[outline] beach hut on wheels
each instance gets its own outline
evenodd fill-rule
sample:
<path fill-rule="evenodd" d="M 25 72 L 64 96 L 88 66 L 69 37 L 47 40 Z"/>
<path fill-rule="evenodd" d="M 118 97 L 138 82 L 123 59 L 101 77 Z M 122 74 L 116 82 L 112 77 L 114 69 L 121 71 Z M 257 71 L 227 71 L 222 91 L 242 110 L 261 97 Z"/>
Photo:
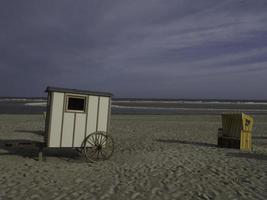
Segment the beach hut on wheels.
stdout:
<path fill-rule="evenodd" d="M 222 128 L 218 128 L 218 146 L 223 147 L 233 148 L 237 148 L 241 150 L 250 151 L 251 151 L 252 145 L 252 136 L 253 118 L 250 116 L 243 113 L 226 113 L 222 114 Z"/>
<path fill-rule="evenodd" d="M 111 105 L 111 99 L 112 95 L 111 93 L 87 91 L 83 90 L 70 89 L 54 87 L 47 87 L 46 91 L 48 94 L 46 118 L 45 143 L 47 148 L 51 148 L 55 147 L 59 148 L 63 148 L 67 147 L 80 149 L 84 152 L 86 157 L 90 157 L 90 159 L 98 159 L 102 156 L 103 159 L 108 158 L 112 152 L 106 150 L 102 152 L 101 149 L 108 146 L 109 144 L 113 145 L 112 139 L 107 135 L 109 128 Z M 113 151 L 113 147 L 110 151 Z M 94 153 L 98 155 L 93 155 Z"/>

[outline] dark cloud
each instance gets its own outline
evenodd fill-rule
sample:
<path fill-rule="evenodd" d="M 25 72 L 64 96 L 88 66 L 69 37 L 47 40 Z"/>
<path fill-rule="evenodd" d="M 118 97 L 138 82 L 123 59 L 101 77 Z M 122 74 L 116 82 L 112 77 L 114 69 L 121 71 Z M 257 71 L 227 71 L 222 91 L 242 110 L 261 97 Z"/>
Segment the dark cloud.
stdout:
<path fill-rule="evenodd" d="M 32 0 L 20 1 L 11 1 L 5 0 L 0 2 L 0 62 L 1 96 L 42 96 L 44 88 L 48 85 L 97 90 L 111 91 L 118 97 L 199 98 L 242 98 L 267 99 L 267 94 L 262 86 L 267 84 L 266 78 L 267 74 L 267 35 L 267 0 L 227 0 L 223 1 L 205 0 L 173 0 L 167 1 L 163 0 L 135 1 L 130 0 L 100 1 L 96 0 L 88 1 L 79 0 L 39 1 Z"/>

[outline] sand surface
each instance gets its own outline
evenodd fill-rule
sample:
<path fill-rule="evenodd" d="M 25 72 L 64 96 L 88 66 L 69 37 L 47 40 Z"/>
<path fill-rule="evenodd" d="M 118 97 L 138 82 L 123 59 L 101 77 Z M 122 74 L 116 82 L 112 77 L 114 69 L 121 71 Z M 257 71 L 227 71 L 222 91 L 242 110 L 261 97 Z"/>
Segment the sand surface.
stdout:
<path fill-rule="evenodd" d="M 0 200 L 17 199 L 122 199 L 223 199 L 266 199 L 267 191 L 267 116 L 256 116 L 253 134 L 253 153 L 243 153 L 235 149 L 216 148 L 217 130 L 220 125 L 220 116 L 215 115 L 145 116 L 121 115 L 112 115 L 110 135 L 115 139 L 115 151 L 110 160 L 91 164 L 85 163 L 76 152 L 70 149 L 62 150 L 46 149 L 47 161 L 43 162 L 36 161 L 37 150 L 32 148 L 16 149 L 0 149 Z M 44 128 L 43 115 L 0 115 L 0 140 L 7 139 L 24 139 L 42 141 L 42 132 Z"/>

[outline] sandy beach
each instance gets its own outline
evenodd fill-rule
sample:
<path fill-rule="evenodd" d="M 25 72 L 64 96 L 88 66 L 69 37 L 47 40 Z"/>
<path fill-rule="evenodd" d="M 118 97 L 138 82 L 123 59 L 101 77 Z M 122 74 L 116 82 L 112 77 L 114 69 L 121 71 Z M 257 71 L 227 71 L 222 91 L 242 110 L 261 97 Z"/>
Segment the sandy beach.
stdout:
<path fill-rule="evenodd" d="M 255 115 L 255 125 L 253 131 L 253 149 L 251 153 L 242 152 L 236 149 L 217 148 L 217 129 L 221 126 L 220 115 L 112 115 L 110 135 L 115 139 L 115 150 L 113 155 L 108 161 L 87 164 L 73 149 L 45 149 L 46 162 L 36 161 L 37 149 L 28 148 L 20 149 L 0 149 L 0 200 L 17 199 L 102 199 L 123 199 L 214 199 L 218 200 L 235 199 L 267 199 L 267 115 Z M 43 141 L 44 120 L 42 115 L 0 115 L 0 140 L 13 139 L 23 139 L 39 141 Z"/>

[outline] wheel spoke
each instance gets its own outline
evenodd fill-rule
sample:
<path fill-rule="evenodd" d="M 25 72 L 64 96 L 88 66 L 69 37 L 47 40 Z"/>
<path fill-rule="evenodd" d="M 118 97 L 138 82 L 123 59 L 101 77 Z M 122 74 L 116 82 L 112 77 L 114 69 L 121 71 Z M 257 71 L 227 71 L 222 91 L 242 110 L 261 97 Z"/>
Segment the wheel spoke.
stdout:
<path fill-rule="evenodd" d="M 109 148 L 113 148 L 113 145 L 109 139 L 106 143 L 106 147 Z"/>
<path fill-rule="evenodd" d="M 93 146 L 94 145 L 96 145 L 96 135 L 92 135 Z"/>
<path fill-rule="evenodd" d="M 90 145 L 94 146 L 94 143 L 89 139 L 91 138 L 88 138 L 87 143 L 92 144 Z"/>
<path fill-rule="evenodd" d="M 99 141 L 98 145 L 101 145 L 102 141 L 102 137 L 103 139 L 102 135 L 99 135 L 99 138 L 98 143 Z"/>
<path fill-rule="evenodd" d="M 90 157 L 94 159 L 92 160 L 95 160 L 95 156 L 97 152 L 97 149 L 95 149 L 90 152 Z"/>
<path fill-rule="evenodd" d="M 94 148 L 93 152 L 92 150 L 93 154 L 97 154 L 95 153 L 99 150 L 96 148 Z"/>
<path fill-rule="evenodd" d="M 95 144 L 97 147 L 98 143 L 98 134 L 95 134 Z"/>
<path fill-rule="evenodd" d="M 98 137 L 98 144 L 99 146 L 102 138 L 102 135 L 99 134 Z"/>
<path fill-rule="evenodd" d="M 109 157 L 107 156 L 109 155 L 106 150 L 102 149 L 104 150 L 102 150 L 105 156 L 105 157 Z"/>
<path fill-rule="evenodd" d="M 99 154 L 101 154 L 103 159 L 107 158 L 106 157 L 106 156 L 103 152 L 105 151 L 103 150 L 99 152 L 101 153 Z"/>
<path fill-rule="evenodd" d="M 101 135 L 99 134 L 97 134 L 97 145 L 101 144 L 100 143 Z"/>
<path fill-rule="evenodd" d="M 97 159 L 99 159 L 99 151 L 97 151 Z"/>
<path fill-rule="evenodd" d="M 101 141 L 100 145 L 103 145 L 105 142 L 106 141 L 106 137 L 103 136 Z"/>

